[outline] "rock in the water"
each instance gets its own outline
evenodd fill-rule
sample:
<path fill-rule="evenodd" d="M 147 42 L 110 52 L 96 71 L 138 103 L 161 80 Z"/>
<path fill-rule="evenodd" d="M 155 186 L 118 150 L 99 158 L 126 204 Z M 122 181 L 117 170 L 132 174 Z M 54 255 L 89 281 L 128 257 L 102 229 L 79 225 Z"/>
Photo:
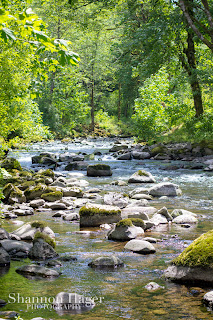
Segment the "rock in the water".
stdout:
<path fill-rule="evenodd" d="M 212 311 L 213 307 L 213 290 L 208 292 L 204 295 L 203 300 L 204 304 L 210 308 Z"/>
<path fill-rule="evenodd" d="M 154 247 L 150 242 L 142 240 L 137 240 L 131 240 L 125 245 L 124 249 L 135 252 L 136 253 L 144 254 L 148 254 L 155 253 L 156 251 Z"/>
<path fill-rule="evenodd" d="M 118 193 L 111 192 L 109 193 L 104 195 L 104 203 L 107 205 L 116 206 L 120 208 L 124 208 L 128 205 L 128 201 L 129 201 L 128 197 L 124 197 L 122 194 Z"/>
<path fill-rule="evenodd" d="M 166 278 L 176 282 L 180 282 L 182 283 L 186 282 L 193 283 L 198 283 L 213 284 L 213 234 L 213 230 L 212 230 L 202 235 L 191 243 L 179 256 L 172 261 L 172 265 L 168 267 L 164 274 Z"/>
<path fill-rule="evenodd" d="M 154 183 L 155 181 L 155 180 L 151 173 L 148 172 L 144 170 L 140 170 L 135 173 L 129 178 L 128 183 Z"/>
<path fill-rule="evenodd" d="M 60 202 L 49 202 L 51 203 L 46 203 L 45 206 L 50 209 L 55 210 L 63 210 L 67 209 L 67 207 L 64 203 Z"/>
<path fill-rule="evenodd" d="M 80 217 L 78 213 L 71 213 L 63 215 L 63 220 L 68 221 L 73 221 L 81 219 L 80 218 Z"/>
<path fill-rule="evenodd" d="M 149 189 L 149 193 L 150 195 L 159 197 L 164 196 L 178 196 L 182 194 L 182 193 L 178 185 L 168 182 L 163 182 L 156 185 Z"/>
<path fill-rule="evenodd" d="M 61 274 L 56 271 L 55 270 L 40 266 L 32 264 L 33 265 L 27 265 L 20 267 L 17 270 L 16 268 L 16 272 L 25 276 L 31 276 L 48 278 L 51 277 L 57 277 Z"/>
<path fill-rule="evenodd" d="M 87 203 L 86 206 L 82 207 L 79 212 L 80 218 L 80 226 L 83 227 L 95 227 L 105 223 L 113 223 L 118 222 L 121 218 L 121 211 L 119 207 L 104 205 L 93 204 Z"/>
<path fill-rule="evenodd" d="M 154 291 L 159 289 L 163 289 L 165 287 L 161 286 L 155 282 L 151 282 L 149 283 L 144 287 L 149 291 Z"/>
<path fill-rule="evenodd" d="M 81 198 L 83 197 L 83 193 L 81 189 L 76 187 L 72 187 L 74 188 L 65 188 L 62 190 L 64 198 L 65 197 L 74 197 Z"/>
<path fill-rule="evenodd" d="M 37 200 L 33 200 L 30 202 L 30 206 L 33 208 L 35 208 L 35 209 L 40 207 L 44 205 L 45 201 L 42 199 L 35 199 Z"/>
<path fill-rule="evenodd" d="M 41 198 L 45 200 L 45 201 L 54 202 L 61 199 L 63 195 L 63 193 L 59 191 L 53 191 L 55 192 L 50 192 L 42 194 L 41 197 Z"/>
<path fill-rule="evenodd" d="M 121 260 L 117 257 L 113 255 L 111 256 L 103 256 L 96 258 L 91 262 L 88 265 L 93 268 L 101 268 L 99 269 L 106 268 L 115 268 L 124 266 L 124 264 L 122 260 Z"/>
<path fill-rule="evenodd" d="M 109 165 L 101 164 L 98 164 L 94 165 L 89 165 L 87 168 L 87 175 L 92 177 L 103 176 L 111 176 L 112 174 L 112 173 L 111 169 Z"/>
<path fill-rule="evenodd" d="M 32 246 L 32 244 L 24 242 L 25 241 L 7 240 L 8 239 L 0 241 L 1 246 L 6 250 L 8 254 L 12 257 L 24 258 L 27 257 Z"/>
<path fill-rule="evenodd" d="M 44 260 L 56 258 L 59 256 L 52 246 L 50 245 L 42 239 L 41 238 L 37 238 L 39 239 L 34 240 L 33 247 L 30 249 L 29 254 L 29 258 L 33 260 Z"/>
<path fill-rule="evenodd" d="M 131 160 L 132 159 L 132 155 L 131 152 L 127 152 L 129 153 L 125 153 L 117 157 L 117 160 Z"/>
<path fill-rule="evenodd" d="M 172 218 L 175 218 L 181 215 L 186 215 L 190 216 L 197 217 L 197 214 L 196 214 L 184 209 L 174 209 L 171 214 Z"/>
<path fill-rule="evenodd" d="M 145 241 L 147 241 L 151 243 L 157 243 L 157 239 L 150 237 L 146 237 L 142 239 Z"/>
<path fill-rule="evenodd" d="M 194 224 L 198 223 L 198 219 L 191 215 L 185 214 L 179 216 L 175 218 L 174 218 L 172 222 L 178 224 Z"/>
<path fill-rule="evenodd" d="M 134 206 L 133 206 L 131 207 L 127 207 L 123 209 L 122 210 L 122 218 L 139 218 L 143 220 L 149 220 L 149 215 L 151 215 L 157 212 L 157 209 L 153 207 Z"/>
<path fill-rule="evenodd" d="M 172 221 L 173 218 L 172 217 L 168 211 L 166 207 L 164 207 L 157 211 L 157 214 L 159 214 L 163 216 L 168 220 L 166 221 Z"/>
<path fill-rule="evenodd" d="M 145 152 L 133 151 L 132 153 L 133 159 L 143 160 L 145 159 L 149 159 L 151 158 L 151 154 L 149 152 Z"/>
<path fill-rule="evenodd" d="M 6 266 L 10 264 L 10 256 L 6 250 L 2 247 L 0 247 L 0 267 L 2 267 Z"/>
<path fill-rule="evenodd" d="M 54 232 L 41 221 L 33 221 L 35 222 L 27 223 L 25 224 L 16 230 L 11 233 L 18 236 L 22 239 L 20 240 L 33 240 L 35 235 L 38 231 L 49 236 L 53 238 L 55 238 L 55 236 Z"/>
<path fill-rule="evenodd" d="M 133 239 L 134 239 L 139 235 L 140 235 L 144 234 L 144 230 L 140 227 L 135 226 L 130 219 L 125 219 L 120 221 L 116 224 L 116 225 L 108 234 L 108 238 L 109 240 L 122 241 L 127 241 Z"/>
<path fill-rule="evenodd" d="M 1 228 L 0 229 L 0 240 L 9 239 L 9 234 L 5 229 Z"/>

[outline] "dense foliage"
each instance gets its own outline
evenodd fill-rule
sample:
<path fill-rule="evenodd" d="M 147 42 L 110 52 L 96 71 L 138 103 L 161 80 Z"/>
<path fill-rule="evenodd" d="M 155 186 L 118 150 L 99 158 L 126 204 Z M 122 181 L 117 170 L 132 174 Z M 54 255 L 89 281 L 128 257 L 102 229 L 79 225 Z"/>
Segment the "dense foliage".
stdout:
<path fill-rule="evenodd" d="M 164 136 L 168 138 L 171 132 L 176 132 L 178 139 L 212 139 L 212 75 L 213 71 L 212 48 L 212 33 L 213 5 L 210 1 L 194 0 L 167 1 L 163 0 L 157 1 L 146 0 L 92 1 L 42 0 L 12 1 L 0 0 L 0 120 L 2 149 L 6 144 L 16 142 L 18 138 L 32 141 L 57 137 L 61 138 L 69 136 L 84 135 L 88 133 L 117 135 L 122 133 L 134 135 L 145 141 Z"/>

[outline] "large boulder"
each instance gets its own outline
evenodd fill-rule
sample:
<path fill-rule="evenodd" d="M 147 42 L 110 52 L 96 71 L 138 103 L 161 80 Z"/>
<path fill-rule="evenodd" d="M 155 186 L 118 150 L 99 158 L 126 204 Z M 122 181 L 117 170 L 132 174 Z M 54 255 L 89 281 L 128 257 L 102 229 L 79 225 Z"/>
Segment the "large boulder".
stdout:
<path fill-rule="evenodd" d="M 10 256 L 6 250 L 2 247 L 0 247 L 0 267 L 4 267 L 10 264 L 10 258 L 11 260 Z"/>
<path fill-rule="evenodd" d="M 117 257 L 113 255 L 111 256 L 103 256 L 93 259 L 88 265 L 93 268 L 103 269 L 106 268 L 115 268 L 124 266 L 123 260 L 122 262 L 118 257 Z"/>
<path fill-rule="evenodd" d="M 57 253 L 50 244 L 49 244 L 41 238 L 39 238 L 33 241 L 33 247 L 30 249 L 29 254 L 29 258 L 33 260 L 44 260 L 56 258 L 59 256 Z"/>
<path fill-rule="evenodd" d="M 89 165 L 87 168 L 87 175 L 92 177 L 103 176 L 111 176 L 112 174 L 112 173 L 111 169 L 109 165 L 101 164 L 97 164 L 93 165 Z"/>
<path fill-rule="evenodd" d="M 128 197 L 121 195 L 123 194 L 117 193 L 115 193 L 111 192 L 104 195 L 104 203 L 108 205 L 118 206 L 120 208 L 125 208 L 128 204 L 129 201 Z"/>
<path fill-rule="evenodd" d="M 115 152 L 128 149 L 128 145 L 119 144 L 115 144 L 109 151 L 110 152 Z"/>
<path fill-rule="evenodd" d="M 11 257 L 16 258 L 23 258 L 27 257 L 32 246 L 32 244 L 24 242 L 25 241 L 19 241 L 6 239 L 1 241 L 0 242 L 0 243 L 2 247 Z"/>
<path fill-rule="evenodd" d="M 15 169 L 21 171 L 22 171 L 22 168 L 18 160 L 14 158 L 7 158 L 1 163 L 1 167 L 6 169 L 7 170 L 12 171 L 10 170 Z"/>
<path fill-rule="evenodd" d="M 151 154 L 149 152 L 133 151 L 132 154 L 133 159 L 143 160 L 145 159 L 149 159 L 151 158 Z"/>
<path fill-rule="evenodd" d="M 148 172 L 144 170 L 140 170 L 135 173 L 129 178 L 128 183 L 154 183 L 155 181 L 155 180 L 151 173 Z"/>
<path fill-rule="evenodd" d="M 8 183 L 8 184 L 4 186 L 3 191 L 2 190 L 4 197 L 4 202 L 6 202 L 10 204 L 21 203 L 26 202 L 26 198 L 22 190 L 21 190 L 17 187 L 10 183 Z"/>
<path fill-rule="evenodd" d="M 125 153 L 117 157 L 117 160 L 131 160 L 132 159 L 132 155 L 131 152 L 127 152 L 129 153 Z"/>
<path fill-rule="evenodd" d="M 134 239 L 136 240 L 131 240 L 125 245 L 124 249 L 130 251 L 132 251 L 136 253 L 145 254 L 155 253 L 155 248 L 150 242 L 142 240 L 140 240 Z"/>
<path fill-rule="evenodd" d="M 53 191 L 55 192 L 50 192 L 42 194 L 41 197 L 41 198 L 45 200 L 45 201 L 54 202 L 58 200 L 62 199 L 63 195 L 63 193 L 59 191 Z"/>
<path fill-rule="evenodd" d="M 36 232 L 40 232 L 49 236 L 54 239 L 55 237 L 55 235 L 53 231 L 47 226 L 45 222 L 41 221 L 33 221 L 33 222 L 25 224 L 16 230 L 12 232 L 12 234 L 17 236 L 20 237 L 21 240 L 33 240 L 35 236 Z"/>
<path fill-rule="evenodd" d="M 121 212 L 120 208 L 115 206 L 103 205 L 93 204 L 87 203 L 86 206 L 82 207 L 79 212 L 80 218 L 80 226 L 83 227 L 95 227 L 105 223 L 113 223 L 118 222 L 121 218 Z"/>
<path fill-rule="evenodd" d="M 35 186 L 32 186 L 28 188 L 24 191 L 25 197 L 26 195 L 27 200 L 33 200 L 37 198 L 40 198 L 42 194 L 46 193 L 47 186 L 43 184 L 38 184 L 38 185 L 34 187 Z"/>
<path fill-rule="evenodd" d="M 150 195 L 159 197 L 164 196 L 180 196 L 182 193 L 178 185 L 168 182 L 163 182 L 156 185 L 149 189 L 149 193 Z"/>
<path fill-rule="evenodd" d="M 22 275 L 27 276 L 42 277 L 46 278 L 53 277 L 57 277 L 61 274 L 56 271 L 52 269 L 51 269 L 45 267 L 32 264 L 33 265 L 27 265 L 20 267 L 17 270 L 16 268 L 16 272 Z"/>
<path fill-rule="evenodd" d="M 65 197 L 74 197 L 81 198 L 83 197 L 83 193 L 81 189 L 77 187 L 70 187 L 62 189 L 63 195 Z"/>
<path fill-rule="evenodd" d="M 172 281 L 177 282 L 183 283 L 187 282 L 192 283 L 202 283 L 209 284 L 213 285 L 213 230 L 212 230 L 202 235 L 191 243 L 179 256 L 172 261 L 172 265 L 168 267 L 164 274 L 166 278 Z"/>
<path fill-rule="evenodd" d="M 132 219 L 124 219 L 120 221 L 119 221 L 116 225 L 108 234 L 108 238 L 109 240 L 120 241 L 127 241 L 133 239 L 134 239 L 139 235 L 140 235 L 144 234 L 144 230 L 140 227 L 134 226 L 131 220 Z"/>

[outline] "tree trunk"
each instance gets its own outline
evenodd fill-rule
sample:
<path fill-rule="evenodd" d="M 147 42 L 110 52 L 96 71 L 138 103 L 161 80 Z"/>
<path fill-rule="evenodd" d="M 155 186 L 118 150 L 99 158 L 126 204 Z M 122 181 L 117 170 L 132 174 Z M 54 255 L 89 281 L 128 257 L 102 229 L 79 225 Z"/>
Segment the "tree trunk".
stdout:
<path fill-rule="evenodd" d="M 120 121 L 121 115 L 121 83 L 119 83 L 119 93 L 118 108 L 118 121 Z"/>
<path fill-rule="evenodd" d="M 94 131 L 94 69 L 92 64 L 92 76 L 91 91 L 91 130 Z"/>
<path fill-rule="evenodd" d="M 196 113 L 196 117 L 202 116 L 203 112 L 202 94 L 197 73 L 196 63 L 195 54 L 195 49 L 192 31 L 188 29 L 187 32 L 188 32 L 187 43 L 187 49 L 184 50 L 185 55 L 186 53 L 188 63 L 187 70 L 186 70 L 188 74 L 193 97 L 194 101 L 194 105 Z"/>

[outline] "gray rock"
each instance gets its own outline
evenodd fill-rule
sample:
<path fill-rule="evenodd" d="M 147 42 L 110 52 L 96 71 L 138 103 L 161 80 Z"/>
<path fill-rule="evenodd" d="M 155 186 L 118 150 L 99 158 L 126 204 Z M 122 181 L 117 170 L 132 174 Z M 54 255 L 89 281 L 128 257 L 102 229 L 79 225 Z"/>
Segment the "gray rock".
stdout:
<path fill-rule="evenodd" d="M 0 247 L 0 267 L 2 267 L 6 266 L 10 264 L 10 256 L 6 250 L 2 247 Z"/>
<path fill-rule="evenodd" d="M 149 220 L 148 221 L 144 220 L 145 228 L 144 226 L 144 231 L 148 230 L 155 226 L 155 224 Z"/>
<path fill-rule="evenodd" d="M 168 267 L 164 273 L 165 278 L 172 281 L 182 283 L 195 283 L 200 284 L 198 283 L 205 284 L 209 284 L 213 285 L 213 269 L 209 268 L 201 267 L 197 267 L 179 266 L 173 265 Z"/>
<path fill-rule="evenodd" d="M 87 175 L 92 177 L 103 176 L 111 176 L 112 174 L 112 173 L 111 169 L 109 165 L 102 164 L 99 164 L 95 165 L 89 165 L 87 168 Z"/>
<path fill-rule="evenodd" d="M 124 197 L 122 194 L 118 193 L 111 192 L 109 193 L 104 195 L 104 203 L 107 205 L 116 206 L 120 208 L 125 208 L 128 204 L 129 200 L 128 197 Z"/>
<path fill-rule="evenodd" d="M 35 199 L 37 200 L 33 200 L 30 202 L 30 206 L 35 209 L 43 206 L 45 202 L 43 199 Z"/>
<path fill-rule="evenodd" d="M 178 224 L 194 224 L 198 223 L 198 219 L 193 216 L 194 215 L 183 214 L 179 216 L 175 218 L 174 218 L 172 222 Z"/>
<path fill-rule="evenodd" d="M 116 144 L 108 151 L 111 152 L 115 152 L 128 149 L 128 145 Z"/>
<path fill-rule="evenodd" d="M 63 210 L 67 209 L 67 207 L 64 203 L 60 202 L 56 201 L 58 202 L 54 202 L 46 203 L 45 206 L 46 207 L 53 210 Z"/>
<path fill-rule="evenodd" d="M 111 256 L 103 256 L 93 259 L 93 261 L 88 264 L 90 267 L 95 268 L 101 268 L 99 269 L 106 268 L 115 268 L 124 266 L 124 264 L 122 260 L 121 260 L 117 257 L 113 255 Z"/>
<path fill-rule="evenodd" d="M 51 216 L 55 218 L 56 217 L 62 217 L 67 214 L 66 212 L 62 211 L 58 211 L 56 212 Z"/>
<path fill-rule="evenodd" d="M 149 193 L 150 195 L 159 197 L 164 196 L 178 196 L 182 194 L 182 193 L 178 185 L 168 182 L 163 182 L 156 185 L 149 189 Z"/>
<path fill-rule="evenodd" d="M 191 212 L 187 210 L 181 209 L 174 209 L 171 214 L 172 218 L 175 218 L 181 215 L 186 215 L 190 216 L 197 217 L 197 214 Z"/>
<path fill-rule="evenodd" d="M 135 173 L 129 178 L 128 183 L 154 183 L 155 181 L 155 180 L 151 173 L 148 172 L 144 170 L 140 170 Z"/>
<path fill-rule="evenodd" d="M 23 240 L 33 240 L 36 233 L 38 231 L 44 234 L 46 234 L 52 238 L 55 238 L 55 235 L 53 231 L 48 227 L 33 227 L 32 228 L 31 223 L 27 223 L 25 224 L 16 230 L 11 233 L 13 234 L 20 237 L 22 241 Z"/>
<path fill-rule="evenodd" d="M 208 292 L 204 295 L 203 300 L 204 304 L 210 308 L 212 311 L 213 303 L 213 290 Z"/>
<path fill-rule="evenodd" d="M 139 187 L 136 188 L 129 192 L 129 196 L 131 197 L 135 195 L 136 194 L 148 194 L 149 188 Z"/>
<path fill-rule="evenodd" d="M 157 211 L 157 214 L 159 214 L 163 216 L 168 220 L 166 221 L 172 221 L 173 218 L 168 211 L 166 207 L 162 207 L 161 209 Z"/>
<path fill-rule="evenodd" d="M 24 216 L 33 215 L 34 213 L 33 209 L 31 208 L 26 209 L 28 210 L 18 209 L 14 209 L 13 213 L 18 216 Z"/>
<path fill-rule="evenodd" d="M 149 215 L 151 215 L 157 212 L 157 209 L 153 207 L 152 207 L 135 206 L 131 207 L 127 207 L 123 209 L 122 210 L 122 218 L 139 218 L 143 220 L 149 220 Z"/>
<path fill-rule="evenodd" d="M 7 240 L 8 239 L 0 241 L 1 246 L 4 248 L 11 257 L 18 257 L 22 258 L 27 257 L 32 246 L 32 244 L 24 242 L 25 241 Z"/>
<path fill-rule="evenodd" d="M 125 153 L 117 157 L 117 160 L 131 160 L 132 156 L 131 152 L 127 152 L 129 153 Z"/>
<path fill-rule="evenodd" d="M 73 221 L 80 220 L 80 217 L 78 213 L 71 213 L 63 215 L 63 220 L 68 221 Z"/>
<path fill-rule="evenodd" d="M 145 254 L 155 253 L 156 251 L 154 247 L 150 242 L 142 240 L 137 240 L 131 240 L 125 245 L 124 249 L 127 250 L 132 251 L 136 253 Z"/>
<path fill-rule="evenodd" d="M 55 270 L 40 266 L 38 266 L 33 264 L 31 265 L 27 265 L 20 267 L 17 270 L 16 268 L 16 272 L 22 275 L 26 275 L 42 277 L 57 277 L 61 274 L 56 271 Z"/>
<path fill-rule="evenodd" d="M 133 239 L 134 239 L 138 236 L 144 234 L 144 230 L 140 227 L 139 227 L 132 225 L 134 226 L 121 226 L 117 227 L 117 226 L 108 233 L 108 238 L 109 240 L 120 241 L 127 241 Z"/>
<path fill-rule="evenodd" d="M 4 317 L 3 318 L 3 319 L 1 318 L 1 320 L 7 319 L 13 319 L 17 317 L 18 317 L 18 313 L 14 311 L 0 311 L 0 317 Z"/>
<path fill-rule="evenodd" d="M 151 282 L 149 283 L 144 287 L 149 291 L 154 291 L 165 288 L 162 286 L 161 286 L 155 282 Z"/>
<path fill-rule="evenodd" d="M 0 229 L 0 240 L 9 239 L 9 237 L 10 239 L 9 234 L 5 229 L 1 228 Z"/>
<path fill-rule="evenodd" d="M 57 180 L 55 181 L 50 185 L 53 186 L 61 188 L 66 188 L 67 184 L 64 182 Z"/>
<path fill-rule="evenodd" d="M 143 160 L 145 159 L 149 159 L 151 158 L 151 154 L 148 152 L 133 151 L 132 153 L 133 159 Z"/>
<path fill-rule="evenodd" d="M 33 260 L 44 260 L 56 258 L 59 256 L 52 246 L 51 246 L 42 239 L 41 238 L 37 238 L 39 239 L 34 240 L 33 247 L 30 249 L 29 254 L 29 258 Z"/>
<path fill-rule="evenodd" d="M 132 196 L 132 199 L 141 200 L 141 199 L 152 200 L 152 197 L 150 195 L 139 193 L 141 194 L 136 194 Z"/>

